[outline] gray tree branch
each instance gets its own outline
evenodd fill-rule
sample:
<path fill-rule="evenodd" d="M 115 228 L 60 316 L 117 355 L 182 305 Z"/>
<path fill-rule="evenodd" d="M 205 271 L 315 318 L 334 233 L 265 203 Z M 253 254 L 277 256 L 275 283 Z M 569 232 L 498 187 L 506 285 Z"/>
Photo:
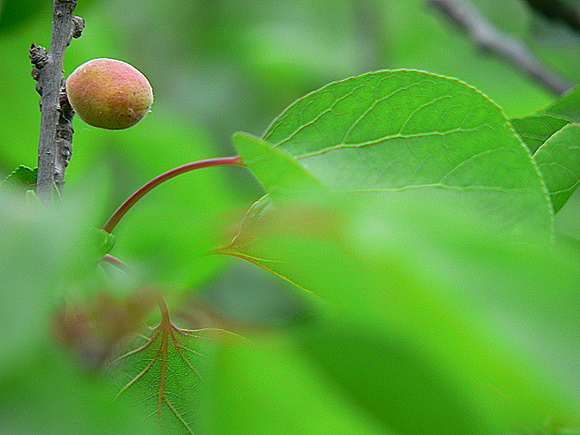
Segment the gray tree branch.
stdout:
<path fill-rule="evenodd" d="M 568 25 L 571 29 L 580 34 L 580 11 L 572 5 L 560 0 L 525 0 L 530 7 L 548 19 L 562 22 Z"/>
<path fill-rule="evenodd" d="M 460 0 L 427 0 L 430 4 L 438 9 L 461 29 L 467 32 L 475 44 L 482 49 L 500 56 L 554 93 L 561 94 L 572 88 L 574 84 L 561 76 L 555 71 L 544 65 L 542 61 L 535 56 L 522 41 L 505 34 L 496 28 L 473 7 Z"/>
<path fill-rule="evenodd" d="M 64 89 L 63 62 L 65 50 L 73 37 L 80 37 L 85 22 L 72 14 L 76 6 L 76 0 L 53 0 L 53 17 L 50 50 L 46 51 L 43 47 L 33 44 L 30 49 L 30 59 L 33 64 L 32 73 L 33 78 L 38 82 L 36 88 L 40 95 L 41 123 L 38 153 L 38 172 L 36 190 L 37 194 L 42 201 L 47 203 L 52 201 L 54 186 L 60 191 L 64 183 L 65 170 L 72 154 L 72 119 L 74 112 L 68 103 Z"/>

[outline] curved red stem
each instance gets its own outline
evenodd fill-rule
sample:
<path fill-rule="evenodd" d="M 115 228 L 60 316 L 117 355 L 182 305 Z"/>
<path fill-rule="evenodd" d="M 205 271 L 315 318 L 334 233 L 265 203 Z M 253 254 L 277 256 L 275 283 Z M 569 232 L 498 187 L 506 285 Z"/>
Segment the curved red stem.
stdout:
<path fill-rule="evenodd" d="M 102 229 L 109 233 L 113 232 L 112 231 L 121 219 L 133 205 L 147 193 L 164 182 L 178 175 L 197 169 L 208 167 L 229 165 L 240 166 L 245 166 L 239 155 L 234 156 L 222 157 L 201 160 L 189 163 L 176 167 L 157 176 L 145 184 L 130 196 L 113 214 L 104 225 Z"/>

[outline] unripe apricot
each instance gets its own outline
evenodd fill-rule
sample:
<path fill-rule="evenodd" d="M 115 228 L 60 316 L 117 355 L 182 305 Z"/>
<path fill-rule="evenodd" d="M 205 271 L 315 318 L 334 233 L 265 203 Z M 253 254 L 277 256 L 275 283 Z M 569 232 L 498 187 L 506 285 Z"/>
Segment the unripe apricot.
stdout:
<path fill-rule="evenodd" d="M 122 61 L 105 58 L 96 58 L 81 65 L 72 72 L 66 81 L 67 94 L 71 105 L 81 119 L 92 126 L 108 129 L 122 129 L 130 127 L 143 118 L 148 111 L 153 101 L 153 94 L 151 86 L 145 76 L 134 67 Z"/>

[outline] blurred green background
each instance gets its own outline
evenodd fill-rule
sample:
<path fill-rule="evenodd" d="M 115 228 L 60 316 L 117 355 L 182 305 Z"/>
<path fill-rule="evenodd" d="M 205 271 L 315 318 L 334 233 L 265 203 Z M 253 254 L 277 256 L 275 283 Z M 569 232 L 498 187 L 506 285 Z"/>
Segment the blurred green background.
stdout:
<path fill-rule="evenodd" d="M 554 96 L 504 62 L 475 48 L 470 40 L 423 0 L 386 0 L 346 1 L 314 0 L 241 2 L 234 0 L 201 1 L 177 0 L 168 5 L 154 0 L 79 0 L 76 13 L 87 20 L 83 38 L 73 41 L 67 52 L 64 71 L 68 74 L 82 62 L 95 57 L 120 58 L 133 64 L 148 76 L 154 87 L 156 102 L 147 122 L 137 128 L 144 130 L 150 128 L 164 116 L 171 118 L 169 127 L 205 133 L 209 155 L 231 151 L 229 137 L 233 131 L 241 129 L 260 134 L 275 115 L 296 98 L 333 80 L 381 68 L 405 68 L 422 69 L 459 78 L 483 91 L 504 109 L 510 117 L 537 110 Z M 19 163 L 33 164 L 38 122 L 37 97 L 30 76 L 27 49 L 31 42 L 48 46 L 50 33 L 50 2 L 34 0 L 4 0 L 0 31 L 1 73 L 4 92 L 0 101 L 2 114 L 12 114 L 17 123 L 6 120 L 1 125 L 3 141 L 0 169 L 6 172 Z M 545 20 L 531 11 L 522 0 L 471 0 L 481 12 L 500 29 L 527 42 L 534 52 L 572 81 L 580 80 L 579 37 L 563 25 Z M 79 171 L 84 150 L 92 139 L 92 128 L 77 120 L 77 157 L 70 169 L 71 177 Z M 108 135 L 108 140 L 123 141 L 124 131 Z"/>
<path fill-rule="evenodd" d="M 50 222 L 34 210 L 15 213 L 21 204 L 0 207 L 4 312 L 0 389 L 7 394 L 0 415 L 6 433 L 25 433 L 21 427 L 34 427 L 33 433 L 61 433 L 64 420 L 70 433 L 147 433 L 148 426 L 139 427 L 143 410 L 131 413 L 132 404 L 118 401 L 106 408 L 115 393 L 103 379 L 86 378 L 55 345 L 48 326 L 57 304 L 73 290 L 86 295 L 99 285 L 75 275 L 95 258 L 83 229 L 100 226 L 125 198 L 151 178 L 168 169 L 190 161 L 235 153 L 229 137 L 237 129 L 260 135 L 276 115 L 297 98 L 334 80 L 382 68 L 421 69 L 458 78 L 484 92 L 511 116 L 533 113 L 556 97 L 507 63 L 476 48 L 470 40 L 423 0 L 297 0 L 293 1 L 185 0 L 79 0 L 75 13 L 87 20 L 83 36 L 71 43 L 65 57 L 65 76 L 86 60 L 99 57 L 117 58 L 132 64 L 150 78 L 156 96 L 151 113 L 133 129 L 105 132 L 75 119 L 74 152 L 67 174 L 66 197 L 74 199 Z M 240 260 L 203 255 L 223 240 L 225 229 L 264 192 L 248 171 L 241 168 L 214 168 L 180 176 L 147 195 L 117 226 L 114 254 L 143 273 L 136 281 L 161 283 L 178 297 L 192 288 L 207 288 L 205 302 L 233 321 L 256 320 L 267 326 L 282 326 L 281 311 L 290 317 L 307 317 L 315 302 L 306 295 L 295 295 L 280 279 Z M 348 300 L 348 305 L 325 314 L 328 318 L 293 332 L 293 336 L 264 337 L 266 348 L 235 346 L 222 348 L 218 397 L 233 417 L 219 422 L 218 433 L 245 433 L 238 421 L 247 421 L 246 433 L 256 433 L 255 421 L 284 425 L 291 416 L 317 434 L 331 420 L 379 434 L 376 423 L 345 399 L 344 386 L 355 390 L 369 380 L 387 378 L 366 361 L 391 362 L 392 349 L 375 343 L 392 343 L 396 350 L 400 340 L 373 300 Z M 439 260 L 429 265 L 454 264 L 450 252 L 482 269 L 473 282 L 433 280 L 440 307 L 447 307 L 447 288 L 458 289 L 477 310 L 457 308 L 458 325 L 473 325 L 487 309 L 510 340 L 521 340 L 527 356 L 561 375 L 577 403 L 577 370 L 578 343 L 576 302 L 578 270 L 558 256 L 547 258 L 530 248 L 497 250 L 497 245 L 469 226 L 447 222 L 439 228 L 443 242 L 456 241 L 448 250 L 430 244 L 429 232 L 414 231 L 428 220 L 417 201 L 407 217 L 403 206 L 387 208 L 413 237 L 400 232 L 391 246 L 377 244 L 390 258 L 418 247 Z M 21 164 L 35 167 L 40 115 L 28 54 L 30 44 L 50 45 L 51 0 L 0 0 L 0 179 Z M 572 82 L 580 83 L 580 37 L 563 25 L 538 16 L 521 0 L 470 0 L 500 30 L 525 41 L 534 53 Z M 373 273 L 360 280 L 359 270 L 351 270 L 352 258 L 338 247 L 335 256 L 316 255 L 318 243 L 309 250 L 296 249 L 296 256 L 311 255 L 311 262 L 296 263 L 328 273 L 327 288 L 351 295 L 340 272 L 363 294 L 369 288 L 383 288 L 385 262 L 367 264 Z M 440 390 L 453 392 L 450 404 L 480 400 L 471 390 L 482 380 L 463 368 L 478 367 L 476 352 L 455 360 L 438 349 L 434 353 L 445 374 L 463 385 L 464 391 L 447 382 Z M 557 214 L 560 231 L 580 245 L 580 195 Z M 429 273 L 401 266 L 401 288 L 421 294 Z M 410 336 L 426 346 L 423 350 L 402 348 L 401 355 L 430 355 L 430 342 L 443 334 L 436 328 Z M 362 220 L 355 220 L 367 236 L 354 245 L 357 255 L 366 260 L 368 242 L 385 240 Z M 538 328 L 524 333 L 502 311 L 515 313 Z M 435 392 L 433 401 L 419 401 L 420 409 L 441 403 L 436 383 L 425 382 L 425 389 Z M 535 401 L 535 390 L 525 385 L 520 396 Z M 369 402 L 378 405 L 390 387 L 382 388 Z M 213 281 L 216 270 L 229 260 L 232 266 Z M 453 419 L 464 416 L 464 408 L 451 406 Z M 451 346 L 461 356 L 467 347 L 460 341 Z M 410 366 L 404 357 L 394 367 L 405 371 Z M 463 269 L 439 268 L 461 278 Z M 79 191 L 90 204 L 73 203 Z M 329 381 L 329 373 L 343 383 L 339 388 Z M 280 411 L 263 420 L 264 410 L 276 409 Z M 488 367 L 510 367 L 511 359 Z M 420 414 L 408 410 L 409 424 Z M 405 274 L 417 272 L 410 286 Z M 464 402 L 453 395 L 469 392 Z M 423 315 L 420 324 L 437 321 Z M 555 297 L 543 290 L 554 288 Z"/>
<path fill-rule="evenodd" d="M 479 50 L 467 37 L 424 0 L 298 0 L 292 1 L 176 0 L 169 3 L 152 0 L 79 0 L 75 13 L 85 18 L 86 26 L 81 38 L 72 42 L 65 56 L 65 76 L 84 61 L 98 57 L 119 58 L 132 64 L 149 77 L 156 97 L 151 113 L 134 128 L 124 131 L 102 131 L 75 119 L 74 154 L 67 173 L 67 189 L 74 191 L 79 185 L 100 184 L 104 196 L 101 214 L 103 222 L 128 195 L 158 173 L 188 161 L 234 153 L 229 136 L 238 129 L 260 135 L 279 112 L 300 96 L 334 80 L 382 68 L 421 69 L 461 79 L 481 90 L 513 117 L 534 112 L 556 97 L 549 91 L 497 57 Z M 116 230 L 118 241 L 114 253 L 128 262 L 154 265 L 160 276 L 151 277 L 180 286 L 203 281 L 221 260 L 198 257 L 208 249 L 207 234 L 221 238 L 220 226 L 262 194 L 262 190 L 246 170 L 222 168 L 185 175 L 154 191 L 127 215 Z M 30 42 L 49 46 L 51 2 L 46 0 L 3 0 L 0 8 L 0 74 L 3 92 L 0 96 L 0 174 L 7 174 L 19 164 L 35 167 L 40 115 L 27 53 Z M 580 81 L 579 35 L 563 25 L 534 14 L 523 0 L 471 0 L 483 15 L 501 30 L 526 42 L 535 54 L 573 83 Z M 574 201 L 562 211 L 564 231 L 574 235 L 576 207 Z"/>

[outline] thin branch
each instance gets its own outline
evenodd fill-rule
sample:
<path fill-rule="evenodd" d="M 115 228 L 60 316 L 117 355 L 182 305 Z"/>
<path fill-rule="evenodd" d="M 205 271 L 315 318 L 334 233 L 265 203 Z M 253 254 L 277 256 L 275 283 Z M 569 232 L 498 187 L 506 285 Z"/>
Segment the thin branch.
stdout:
<path fill-rule="evenodd" d="M 430 4 L 438 9 L 448 18 L 463 30 L 467 32 L 476 45 L 503 58 L 554 93 L 561 94 L 572 88 L 574 84 L 546 66 L 534 55 L 522 41 L 507 35 L 496 28 L 473 7 L 460 0 L 429 0 Z"/>
<path fill-rule="evenodd" d="M 53 0 L 53 22 L 50 48 L 48 52 L 42 47 L 32 44 L 30 51 L 30 58 L 33 64 L 32 75 L 38 83 L 36 88 L 41 96 L 41 123 L 38 153 L 38 171 L 36 191 L 39 197 L 45 202 L 52 202 L 54 185 L 60 190 L 63 186 L 65 169 L 72 154 L 72 147 L 71 143 L 73 131 L 71 123 L 74 112 L 68 103 L 64 91 L 63 60 L 65 50 L 73 37 L 77 38 L 81 36 L 84 21 L 80 18 L 72 15 L 76 5 L 76 0 Z"/>
<path fill-rule="evenodd" d="M 545 18 L 562 22 L 568 25 L 571 29 L 580 34 L 580 12 L 576 7 L 561 0 L 525 0 L 531 8 L 532 8 L 537 12 L 543 15 Z"/>
<path fill-rule="evenodd" d="M 240 166 L 245 166 L 239 155 L 234 156 L 220 157 L 192 162 L 176 167 L 161 174 L 152 179 L 131 195 L 113 214 L 102 228 L 102 229 L 110 234 L 121 219 L 133 205 L 147 193 L 164 182 L 181 174 L 189 172 L 193 170 L 208 167 L 229 165 Z"/>

